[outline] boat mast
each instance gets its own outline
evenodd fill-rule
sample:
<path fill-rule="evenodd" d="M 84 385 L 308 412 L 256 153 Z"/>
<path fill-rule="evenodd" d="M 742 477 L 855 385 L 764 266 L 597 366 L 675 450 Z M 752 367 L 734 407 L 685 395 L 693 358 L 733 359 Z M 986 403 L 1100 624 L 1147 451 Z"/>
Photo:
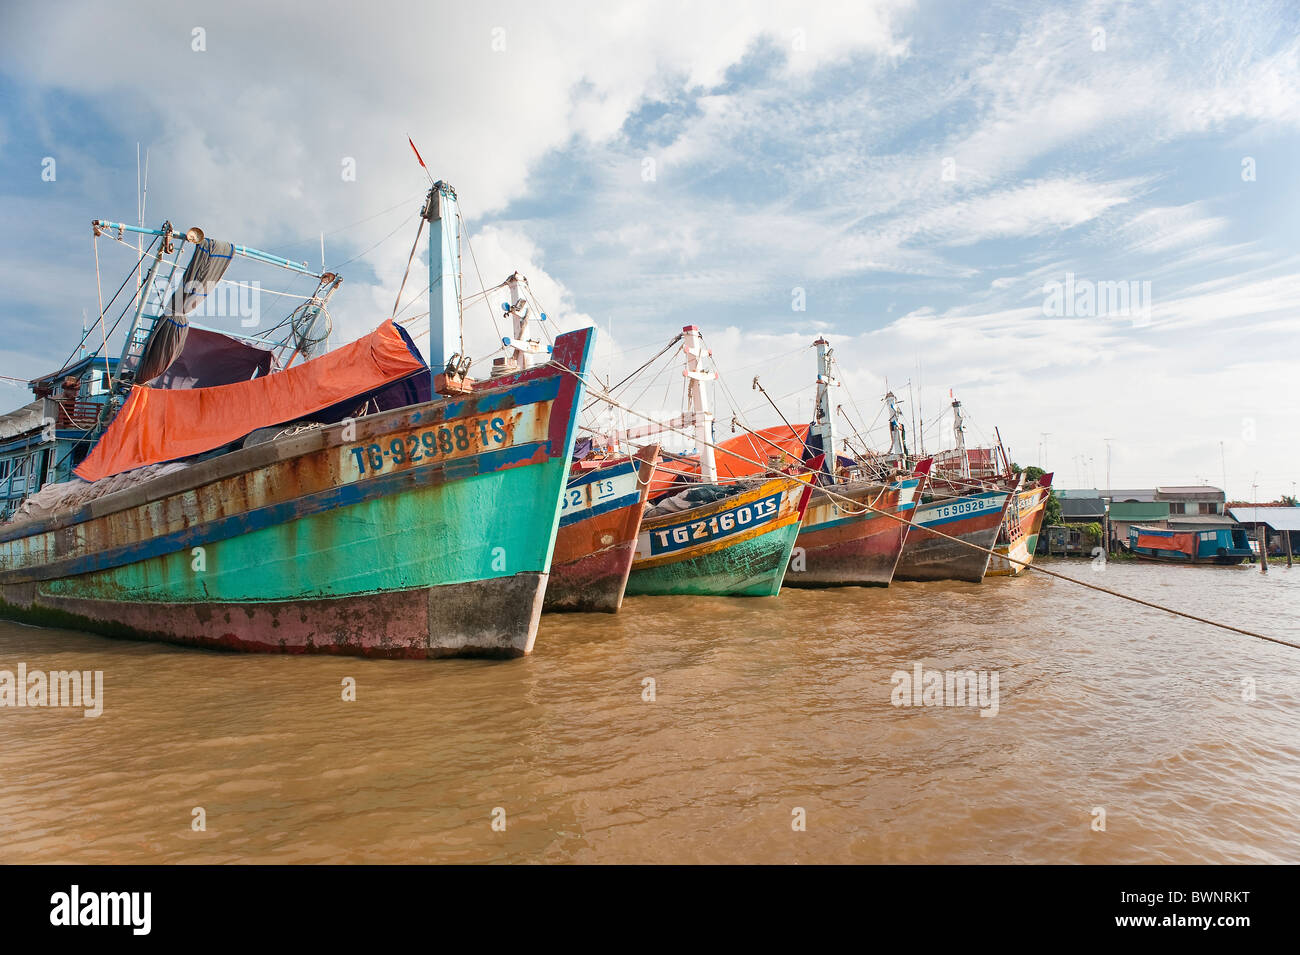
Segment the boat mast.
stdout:
<path fill-rule="evenodd" d="M 830 360 L 832 355 L 829 343 L 821 336 L 814 344 L 817 349 L 817 384 L 815 418 L 812 432 L 821 439 L 821 448 L 825 456 L 823 466 L 824 472 L 833 477 L 836 472 L 836 438 L 834 424 L 834 411 L 830 388 L 838 383 L 831 374 Z"/>
<path fill-rule="evenodd" d="M 712 446 L 714 417 L 709 408 L 705 382 L 716 379 L 717 373 L 707 367 L 707 359 L 711 354 L 705 347 L 698 327 L 693 325 L 683 327 L 682 350 L 687 361 L 684 375 L 688 380 L 688 415 L 693 421 L 700 458 L 701 478 L 703 483 L 716 484 L 718 479 L 714 450 Z"/>
<path fill-rule="evenodd" d="M 890 433 L 890 456 L 896 458 L 900 465 L 906 466 L 907 451 L 906 440 L 906 428 L 899 410 L 896 397 L 892 391 L 888 391 L 885 398 L 889 411 Z"/>
<path fill-rule="evenodd" d="M 544 354 L 549 350 L 549 346 L 544 346 L 537 340 L 529 338 L 531 321 L 528 299 L 521 293 L 521 286 L 526 286 L 527 280 L 516 271 L 506 281 L 510 301 L 504 307 L 513 321 L 513 337 L 502 340 L 503 344 L 513 350 L 513 356 L 516 367 L 521 370 L 530 367 L 530 356 Z M 539 321 L 546 321 L 545 313 L 540 313 Z"/>
<path fill-rule="evenodd" d="M 438 375 L 461 350 L 460 257 L 460 218 L 456 193 L 450 184 L 440 180 L 430 189 L 422 214 L 430 228 L 429 253 L 429 364 L 432 375 Z"/>
<path fill-rule="evenodd" d="M 956 446 L 960 459 L 961 478 L 970 479 L 970 467 L 968 451 L 966 447 L 963 418 L 961 410 L 961 402 L 953 397 L 950 389 L 950 397 L 952 397 L 952 406 L 954 417 L 954 431 Z"/>

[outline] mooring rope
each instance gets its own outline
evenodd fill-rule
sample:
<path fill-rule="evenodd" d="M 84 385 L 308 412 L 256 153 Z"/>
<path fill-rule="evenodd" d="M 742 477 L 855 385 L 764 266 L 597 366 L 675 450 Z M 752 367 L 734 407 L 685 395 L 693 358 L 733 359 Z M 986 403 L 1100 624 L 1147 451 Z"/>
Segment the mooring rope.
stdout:
<path fill-rule="evenodd" d="M 925 532 L 949 540 L 1039 573 L 1176 616 L 1232 632 L 1300 650 L 1300 644 L 1209 619 L 1046 569 L 995 551 L 928 527 L 921 527 Z M 825 486 L 818 486 L 821 491 L 848 504 L 861 505 L 862 510 L 848 512 L 852 516 L 872 511 L 897 522 L 913 526 L 910 515 L 906 518 L 856 501 Z M 623 405 L 607 395 L 599 393 L 599 389 L 590 389 L 596 393 L 597 398 L 662 428 L 689 437 L 696 437 L 693 433 L 656 420 L 632 408 Z M 768 466 L 707 441 L 701 441 L 705 445 L 753 465 L 764 472 Z M 590 387 L 584 376 L 562 364 L 552 360 L 546 363 L 576 378 L 586 387 Z"/>

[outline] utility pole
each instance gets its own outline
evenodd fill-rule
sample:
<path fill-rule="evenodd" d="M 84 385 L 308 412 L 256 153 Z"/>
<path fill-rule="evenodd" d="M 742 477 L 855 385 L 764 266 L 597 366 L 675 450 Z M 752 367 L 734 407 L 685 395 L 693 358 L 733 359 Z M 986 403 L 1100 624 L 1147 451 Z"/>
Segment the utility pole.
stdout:
<path fill-rule="evenodd" d="M 1223 489 L 1226 501 L 1230 499 L 1227 494 L 1226 469 L 1226 457 L 1224 449 L 1224 443 L 1221 439 L 1220 443 Z"/>

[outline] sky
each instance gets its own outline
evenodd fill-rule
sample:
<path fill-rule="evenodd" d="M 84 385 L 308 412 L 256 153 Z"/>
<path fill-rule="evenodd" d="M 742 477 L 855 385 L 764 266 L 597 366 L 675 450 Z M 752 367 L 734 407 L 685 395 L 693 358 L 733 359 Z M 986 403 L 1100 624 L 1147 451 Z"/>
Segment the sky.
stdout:
<path fill-rule="evenodd" d="M 949 391 L 964 403 L 971 444 L 987 444 L 997 427 L 1016 462 L 1055 469 L 1058 487 L 1107 487 L 1139 487 L 1210 483 L 1237 499 L 1272 500 L 1299 481 L 1297 360 L 1300 356 L 1300 5 L 1290 2 L 1018 3 L 390 3 L 53 3 L 0 6 L 0 385 L 4 410 L 31 400 L 23 381 L 61 366 L 100 311 L 90 219 L 137 220 L 137 143 L 149 156 L 146 222 L 174 224 L 309 262 L 337 270 L 345 283 L 330 305 L 335 344 L 361 335 L 391 315 L 429 183 L 406 142 L 412 137 L 434 176 L 457 188 L 474 258 L 465 263 L 466 293 L 523 272 L 555 331 L 597 325 L 597 376 L 617 380 L 652 356 L 685 324 L 700 325 L 720 373 L 718 438 L 729 437 L 733 413 L 750 428 L 780 423 L 751 384 L 755 374 L 789 419 L 808 420 L 816 371 L 812 340 L 825 335 L 838 359 L 840 427 L 883 449 L 882 395 L 892 388 L 932 451 L 951 441 Z M 499 343 L 500 293 L 465 309 L 468 351 L 483 360 Z M 101 239 L 99 284 L 107 299 L 133 265 L 134 252 Z M 678 410 L 680 380 L 667 370 L 639 400 L 654 417 Z M 401 312 L 418 316 L 426 273 L 417 257 Z M 302 280 L 268 269 L 265 288 L 306 293 Z"/>

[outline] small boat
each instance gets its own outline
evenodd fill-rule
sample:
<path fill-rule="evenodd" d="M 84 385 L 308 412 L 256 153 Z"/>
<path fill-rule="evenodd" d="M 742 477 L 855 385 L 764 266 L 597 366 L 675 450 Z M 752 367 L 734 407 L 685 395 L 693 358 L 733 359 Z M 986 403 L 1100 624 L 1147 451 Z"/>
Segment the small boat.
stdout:
<path fill-rule="evenodd" d="M 720 482 L 713 444 L 713 421 L 704 384 L 717 377 L 706 359 L 710 356 L 697 326 L 685 326 L 680 338 L 686 362 L 688 407 L 675 423 L 694 426 L 700 456 L 693 475 L 679 471 L 677 481 L 645 512 L 626 592 L 631 595 L 773 596 L 780 590 L 809 497 L 811 476 L 778 473 Z"/>
<path fill-rule="evenodd" d="M 1032 563 L 1051 491 L 1052 473 L 1046 473 L 1039 478 L 1032 487 L 1015 492 L 1014 504 L 1008 507 L 986 574 L 988 576 L 1019 576 Z"/>
<path fill-rule="evenodd" d="M 454 189 L 438 181 L 420 213 L 430 230 L 430 369 L 405 331 L 390 319 L 356 342 L 294 364 L 319 341 L 308 333 L 338 277 L 231 243 L 215 244 L 195 228 L 184 235 L 95 221 L 94 233 L 132 231 L 153 237 L 156 248 L 143 288 L 150 290 L 174 245 L 195 244 L 195 253 L 171 302 L 142 293 L 111 383 L 112 394 L 127 397 L 101 413 L 83 441 L 95 446 L 75 470 L 81 481 L 46 487 L 0 530 L 0 615 L 119 636 L 233 650 L 417 658 L 464 655 L 518 656 L 532 651 L 547 582 L 594 332 L 588 329 L 557 337 L 550 362 L 476 383 L 466 378 L 470 360 L 451 351 L 460 337 L 459 217 Z M 291 316 L 293 353 L 281 369 L 208 386 L 158 385 L 185 345 L 191 271 L 239 255 L 316 277 L 318 291 Z"/>
<path fill-rule="evenodd" d="M 621 606 L 638 539 L 649 491 L 659 456 L 659 445 L 650 445 L 630 455 L 574 462 L 565 491 L 548 585 L 543 606 L 544 611 L 616 612 Z"/>
<path fill-rule="evenodd" d="M 1142 560 L 1165 563 L 1235 565 L 1252 558 L 1254 554 L 1246 531 L 1240 527 L 1220 528 L 1199 531 L 1166 529 L 1134 525 L 1129 528 L 1129 550 Z"/>
<path fill-rule="evenodd" d="M 652 509 L 643 520 L 627 594 L 642 595 L 776 596 L 783 582 L 811 488 L 808 477 L 782 476 L 760 481 L 721 485 L 705 483 L 683 493 L 720 494 L 714 501 L 675 512 L 656 515 Z"/>

